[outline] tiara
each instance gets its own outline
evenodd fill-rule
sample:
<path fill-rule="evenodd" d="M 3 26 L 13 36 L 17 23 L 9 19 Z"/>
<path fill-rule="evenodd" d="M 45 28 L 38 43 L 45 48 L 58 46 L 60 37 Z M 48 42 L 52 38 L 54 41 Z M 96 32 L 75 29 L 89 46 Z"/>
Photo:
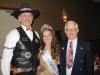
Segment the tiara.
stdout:
<path fill-rule="evenodd" d="M 53 29 L 50 25 L 44 24 L 41 28 L 41 32 L 45 29 L 49 29 L 53 31 Z"/>

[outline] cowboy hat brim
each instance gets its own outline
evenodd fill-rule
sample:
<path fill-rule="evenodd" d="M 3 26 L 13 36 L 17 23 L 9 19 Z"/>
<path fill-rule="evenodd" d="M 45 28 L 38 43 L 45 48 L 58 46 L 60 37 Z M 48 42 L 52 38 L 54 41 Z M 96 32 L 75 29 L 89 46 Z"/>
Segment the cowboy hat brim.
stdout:
<path fill-rule="evenodd" d="M 12 16 L 14 16 L 17 20 L 18 18 L 18 16 L 22 13 L 28 12 L 33 14 L 34 18 L 37 18 L 40 14 L 41 13 L 37 10 L 33 10 L 21 11 L 15 10 L 17 11 L 12 12 L 11 15 Z"/>

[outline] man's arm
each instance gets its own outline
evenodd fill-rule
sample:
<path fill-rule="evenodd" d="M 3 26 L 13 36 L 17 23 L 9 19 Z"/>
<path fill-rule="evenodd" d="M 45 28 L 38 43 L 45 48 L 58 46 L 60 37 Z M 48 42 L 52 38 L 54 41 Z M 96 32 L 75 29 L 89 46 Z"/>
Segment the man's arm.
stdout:
<path fill-rule="evenodd" d="M 4 48 L 2 56 L 1 65 L 1 70 L 3 75 L 10 75 L 10 63 L 13 55 L 13 51 L 16 45 L 16 41 L 17 42 L 19 38 L 19 34 L 17 30 L 15 30 L 17 29 L 13 30 L 7 35 L 6 40 L 4 44 Z"/>

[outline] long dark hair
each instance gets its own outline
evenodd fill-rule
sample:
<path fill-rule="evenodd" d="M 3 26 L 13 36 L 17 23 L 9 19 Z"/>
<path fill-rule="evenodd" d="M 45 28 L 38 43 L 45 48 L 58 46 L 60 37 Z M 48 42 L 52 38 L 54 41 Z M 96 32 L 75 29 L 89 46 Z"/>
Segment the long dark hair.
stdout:
<path fill-rule="evenodd" d="M 43 32 L 44 30 L 48 30 L 51 31 L 52 36 L 53 38 L 52 37 L 51 48 L 51 55 L 53 59 L 58 59 L 58 58 L 60 54 L 60 47 L 59 43 L 56 38 L 55 35 L 55 34 L 52 30 L 48 29 L 44 29 L 42 32 L 42 36 L 40 42 L 41 43 L 40 50 L 43 52 L 45 49 L 45 44 L 43 40 Z"/>

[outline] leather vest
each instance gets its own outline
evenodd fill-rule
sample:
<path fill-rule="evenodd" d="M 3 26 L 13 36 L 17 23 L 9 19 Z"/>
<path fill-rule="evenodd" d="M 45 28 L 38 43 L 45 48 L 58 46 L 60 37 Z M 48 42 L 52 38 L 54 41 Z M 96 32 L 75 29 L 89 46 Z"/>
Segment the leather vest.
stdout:
<path fill-rule="evenodd" d="M 17 27 L 19 28 L 15 28 L 18 30 L 20 37 L 19 41 L 16 43 L 16 46 L 13 52 L 13 57 L 12 58 L 11 65 L 25 70 L 28 72 L 32 70 L 32 69 L 37 67 L 38 59 L 38 53 L 40 45 L 40 41 L 38 37 L 37 36 L 33 30 L 33 41 L 31 41 L 25 32 L 22 28 L 23 27 Z"/>

